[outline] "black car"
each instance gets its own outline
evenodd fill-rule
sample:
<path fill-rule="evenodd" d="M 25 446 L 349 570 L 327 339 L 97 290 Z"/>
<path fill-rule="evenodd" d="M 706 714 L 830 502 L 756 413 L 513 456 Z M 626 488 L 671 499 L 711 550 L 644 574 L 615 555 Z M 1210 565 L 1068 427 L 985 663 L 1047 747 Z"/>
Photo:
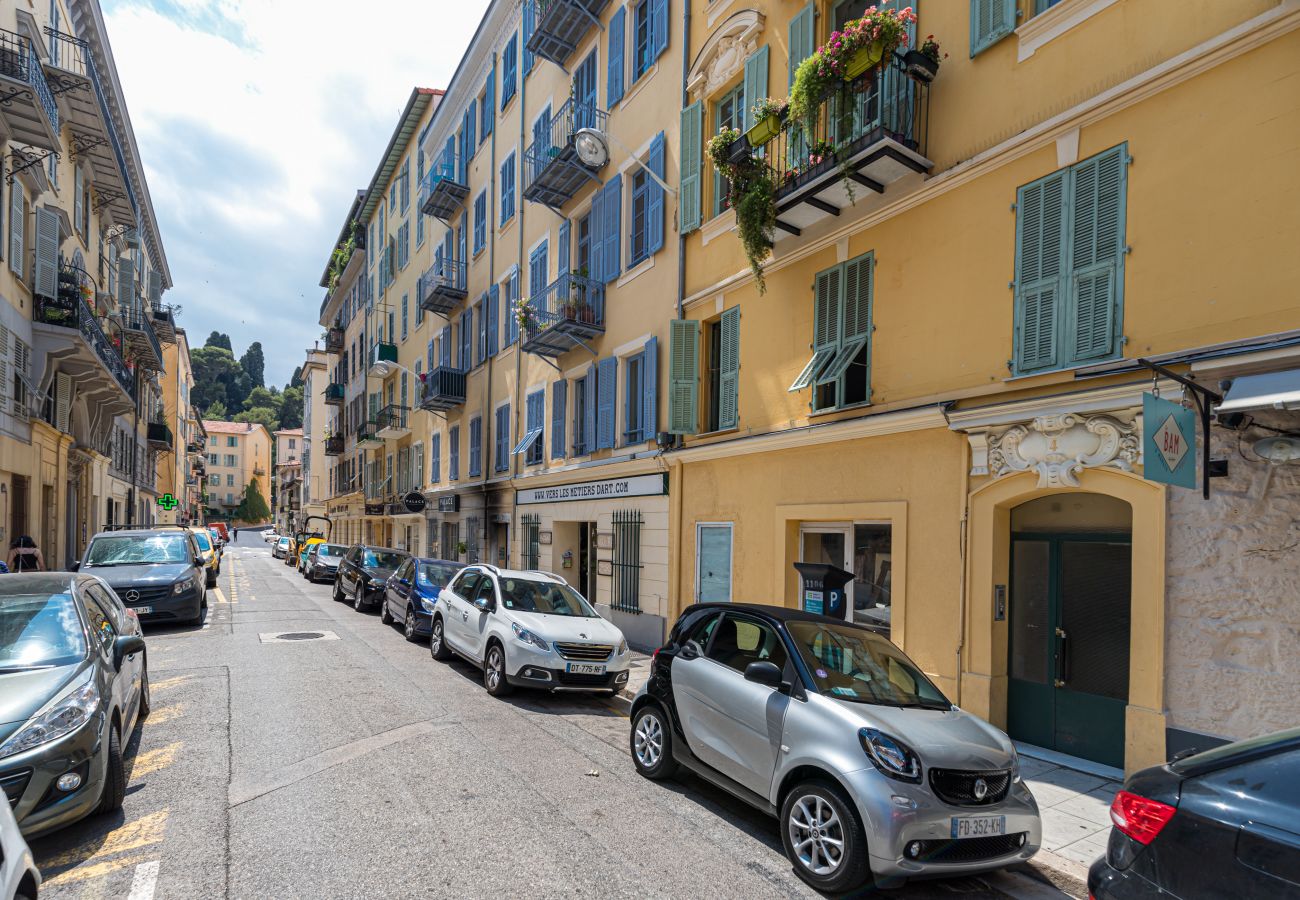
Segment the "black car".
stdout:
<path fill-rule="evenodd" d="M 357 611 L 361 611 L 383 600 L 387 580 L 411 555 L 395 549 L 357 544 L 350 548 L 339 563 L 332 598 L 339 602 L 350 598 Z"/>
<path fill-rule="evenodd" d="M 142 621 L 169 621 L 196 625 L 202 622 L 206 608 L 206 565 L 194 536 L 187 529 L 176 526 L 168 528 L 129 528 L 100 532 L 93 537 L 82 559 L 72 567 L 76 570 L 101 577 L 110 585 L 124 604 L 133 609 Z"/>
<path fill-rule="evenodd" d="M 314 582 L 321 580 L 333 581 L 337 575 L 339 564 L 350 548 L 345 545 L 324 543 L 311 545 L 303 572 L 304 577 L 308 580 Z"/>
<path fill-rule="evenodd" d="M 385 625 L 398 621 L 402 623 L 406 639 L 412 642 L 431 633 L 432 611 L 437 602 L 439 593 L 464 566 L 457 562 L 426 558 L 408 558 L 388 581 L 380 619 Z"/>
<path fill-rule="evenodd" d="M 1098 900 L 1113 898 L 1237 898 L 1255 900 L 1300 897 L 1300 727 L 1223 746 L 1132 774 L 1111 805 L 1112 828 L 1106 855 L 1091 866 L 1088 882 L 1090 894 Z"/>
<path fill-rule="evenodd" d="M 139 622 L 101 578 L 66 572 L 7 574 L 0 581 L 0 784 L 23 832 L 29 837 L 49 832 L 95 812 L 108 813 L 121 809 L 127 781 L 122 751 L 137 721 L 149 711 L 149 686 L 145 647 Z"/>

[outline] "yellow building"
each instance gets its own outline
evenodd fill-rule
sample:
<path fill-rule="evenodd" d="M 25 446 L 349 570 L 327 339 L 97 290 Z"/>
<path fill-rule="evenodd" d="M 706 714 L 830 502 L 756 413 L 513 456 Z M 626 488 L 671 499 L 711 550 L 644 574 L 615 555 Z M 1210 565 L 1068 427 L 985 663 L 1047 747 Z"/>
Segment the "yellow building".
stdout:
<path fill-rule="evenodd" d="M 1278 554 L 1300 502 L 1295 466 L 1270 465 L 1253 442 L 1300 426 L 1297 417 L 1244 394 L 1211 433 L 1211 455 L 1226 460 L 1228 478 L 1211 483 L 1211 496 L 1150 481 L 1151 448 L 1142 441 L 1143 394 L 1154 385 L 1147 357 L 1215 391 L 1234 376 L 1296 368 L 1299 339 L 1296 185 L 1300 153 L 1295 83 L 1300 72 L 1300 8 L 1286 1 L 1014 0 L 921 3 L 912 38 L 933 34 L 946 52 L 932 85 L 907 73 L 901 53 L 814 108 L 815 136 L 785 123 L 775 140 L 754 152 L 776 190 L 774 244 L 760 292 L 734 232 L 738 224 L 704 148 L 723 125 L 745 128 L 755 99 L 786 96 L 798 64 L 868 4 L 756 0 L 698 8 L 691 19 L 682 158 L 693 161 L 680 183 L 686 278 L 670 353 L 670 422 L 680 444 L 664 457 L 671 471 L 671 616 L 695 600 L 739 600 L 823 608 L 887 632 L 958 702 L 1030 744 L 1130 769 L 1162 761 L 1179 749 L 1287 726 L 1300 715 L 1294 654 L 1278 654 L 1300 623 L 1297 604 L 1278 601 L 1278 585 L 1295 581 L 1294 555 Z M 848 579 L 846 599 L 800 580 L 795 562 L 826 564 Z M 1191 392 L 1162 374 L 1156 384 L 1162 397 L 1192 403 Z"/>
<path fill-rule="evenodd" d="M 307 516 L 327 516 L 327 510 L 329 469 L 326 463 L 323 431 L 312 432 L 314 428 L 323 429 L 328 419 L 325 392 L 330 380 L 330 355 L 318 347 L 308 350 L 302 370 L 304 401 L 301 458 L 301 480 L 299 488 L 300 509 L 304 522 Z"/>
<path fill-rule="evenodd" d="M 5 541 L 26 533 L 38 541 L 50 566 L 67 566 L 79 556 L 90 536 L 105 525 L 154 521 L 158 453 L 174 448 L 162 431 L 151 427 L 162 407 L 163 346 L 176 341 L 172 311 L 160 301 L 171 280 L 131 124 L 112 62 L 97 0 L 56 0 L 48 4 L 6 4 L 0 12 L 0 89 L 7 100 L 0 113 L 5 169 L 3 264 L 0 269 L 0 358 L 4 382 L 0 429 L 0 525 Z"/>
<path fill-rule="evenodd" d="M 262 424 L 204 420 L 203 425 L 207 438 L 208 518 L 213 521 L 219 520 L 230 521 L 244 498 L 247 486 L 254 483 L 269 509 L 273 509 L 271 493 L 271 435 Z"/>
<path fill-rule="evenodd" d="M 161 451 L 157 473 L 157 521 L 169 524 L 186 524 L 200 522 L 201 509 L 193 500 L 205 471 L 204 440 L 199 428 L 200 422 L 190 401 L 193 378 L 187 337 L 184 329 L 175 328 L 175 342 L 164 344 L 164 367 L 160 415 L 148 425 L 150 441 L 161 446 L 166 442 L 167 449 Z"/>
<path fill-rule="evenodd" d="M 303 465 L 303 428 L 277 430 L 273 434 L 275 445 L 274 461 L 273 522 L 279 534 L 293 533 L 302 523 L 302 498 L 301 493 Z"/>

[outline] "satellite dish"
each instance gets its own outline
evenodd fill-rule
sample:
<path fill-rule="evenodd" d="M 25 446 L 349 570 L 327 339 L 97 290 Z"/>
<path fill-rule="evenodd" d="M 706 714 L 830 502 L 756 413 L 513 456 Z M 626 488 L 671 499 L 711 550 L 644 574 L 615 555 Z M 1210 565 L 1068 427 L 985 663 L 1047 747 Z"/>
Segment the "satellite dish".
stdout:
<path fill-rule="evenodd" d="M 597 129 L 591 128 L 581 128 L 574 134 L 574 145 L 575 151 L 580 161 L 589 168 L 597 169 L 603 167 L 609 160 L 609 151 L 605 135 Z"/>

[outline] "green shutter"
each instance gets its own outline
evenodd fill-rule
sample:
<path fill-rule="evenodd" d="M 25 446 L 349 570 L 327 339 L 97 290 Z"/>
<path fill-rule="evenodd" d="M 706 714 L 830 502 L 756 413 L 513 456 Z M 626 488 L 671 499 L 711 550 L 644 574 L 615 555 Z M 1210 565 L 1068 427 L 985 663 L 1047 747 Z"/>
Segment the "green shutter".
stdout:
<path fill-rule="evenodd" d="M 1016 26 L 1017 9 L 1015 0 L 970 0 L 970 57 L 975 56 L 1012 32 Z"/>
<path fill-rule="evenodd" d="M 703 108 L 702 103 L 697 101 L 682 110 L 680 124 L 680 167 L 679 228 L 681 233 L 685 234 L 699 227 L 701 223 L 701 191 Z"/>
<path fill-rule="evenodd" d="M 874 254 L 866 254 L 843 264 L 843 306 L 841 336 L 836 356 L 817 380 L 818 385 L 835 382 L 845 374 L 864 347 L 869 347 L 870 340 L 874 273 Z"/>
<path fill-rule="evenodd" d="M 720 320 L 719 399 L 719 429 L 724 430 L 738 427 L 738 381 L 740 364 L 739 349 L 740 327 L 740 310 L 737 305 L 724 311 Z"/>
<path fill-rule="evenodd" d="M 1062 282 L 1066 269 L 1066 201 L 1070 171 L 1063 170 L 1020 188 L 1017 203 L 1016 248 L 1015 365 L 1017 374 L 1054 367 L 1059 364 L 1057 320 L 1063 293 Z"/>
<path fill-rule="evenodd" d="M 698 429 L 698 382 L 700 323 L 693 320 L 673 320 L 670 324 L 670 342 L 669 431 L 674 434 L 696 434 Z"/>
<path fill-rule="evenodd" d="M 793 84 L 796 71 L 802 61 L 812 55 L 815 48 L 815 23 L 816 11 L 814 2 L 810 2 L 791 19 L 789 26 L 789 84 Z"/>
<path fill-rule="evenodd" d="M 747 130 L 754 125 L 753 108 L 757 101 L 767 97 L 769 49 L 765 44 L 747 58 L 744 65 L 744 102 L 743 130 Z"/>
<path fill-rule="evenodd" d="M 1070 280 L 1067 305 L 1065 344 L 1073 362 L 1109 357 L 1115 351 L 1116 333 L 1123 253 L 1126 179 L 1125 148 L 1120 146 L 1077 164 L 1072 170 L 1072 199 L 1070 211 Z"/>
<path fill-rule="evenodd" d="M 842 267 L 836 266 L 816 274 L 814 301 L 813 356 L 790 387 L 788 392 L 795 392 L 809 386 L 835 354 L 838 344 L 840 291 Z"/>

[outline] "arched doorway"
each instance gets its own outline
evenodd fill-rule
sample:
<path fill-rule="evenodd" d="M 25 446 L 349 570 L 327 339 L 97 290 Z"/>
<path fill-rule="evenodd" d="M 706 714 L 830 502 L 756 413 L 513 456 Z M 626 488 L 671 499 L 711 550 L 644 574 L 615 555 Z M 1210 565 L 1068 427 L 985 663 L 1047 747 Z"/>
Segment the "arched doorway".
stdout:
<path fill-rule="evenodd" d="M 1012 737 L 1038 746 L 1117 767 L 1123 767 L 1125 714 L 1129 693 L 1131 613 L 1132 513 L 1128 503 L 1107 495 L 1078 492 L 1042 496 L 1011 508 L 1009 603 L 1007 729 Z"/>

